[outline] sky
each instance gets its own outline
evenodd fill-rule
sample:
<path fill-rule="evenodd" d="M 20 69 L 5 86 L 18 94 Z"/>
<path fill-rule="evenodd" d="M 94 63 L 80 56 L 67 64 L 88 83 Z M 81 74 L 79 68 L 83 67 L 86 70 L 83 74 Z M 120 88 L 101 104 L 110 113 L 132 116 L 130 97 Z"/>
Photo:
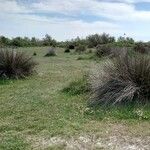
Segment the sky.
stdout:
<path fill-rule="evenodd" d="M 41 38 L 48 34 L 57 40 L 68 40 L 74 38 L 78 36 L 83 38 L 90 34 L 100 33 L 106 32 L 113 36 L 117 37 L 125 35 L 134 38 L 135 40 L 150 41 L 150 0 L 0 0 L 0 34 L 9 37 L 24 36 Z"/>

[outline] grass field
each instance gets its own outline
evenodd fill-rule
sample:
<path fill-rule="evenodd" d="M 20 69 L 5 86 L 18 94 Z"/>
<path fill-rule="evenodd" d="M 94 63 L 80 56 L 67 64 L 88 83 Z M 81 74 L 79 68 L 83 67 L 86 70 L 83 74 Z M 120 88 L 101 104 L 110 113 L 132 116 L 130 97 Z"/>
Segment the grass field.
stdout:
<path fill-rule="evenodd" d="M 83 54 L 80 56 L 77 54 L 65 54 L 63 49 L 57 49 L 57 56 L 53 57 L 42 57 L 46 54 L 47 48 L 39 48 L 25 48 L 20 50 L 26 51 L 31 56 L 35 50 L 38 55 L 33 58 L 39 63 L 36 68 L 37 72 L 32 76 L 23 80 L 1 80 L 0 83 L 0 150 L 13 150 L 36 149 L 79 149 L 105 149 L 118 148 L 126 149 L 130 146 L 134 146 L 135 149 L 143 147 L 148 149 L 150 146 L 150 111 L 148 106 L 141 108 L 133 108 L 132 106 L 124 108 L 112 108 L 107 110 L 100 108 L 97 110 L 87 107 L 87 102 L 89 98 L 89 93 L 73 94 L 75 95 L 61 91 L 73 81 L 77 81 L 83 78 L 84 75 L 88 73 L 93 66 L 100 62 L 89 58 L 94 54 Z"/>

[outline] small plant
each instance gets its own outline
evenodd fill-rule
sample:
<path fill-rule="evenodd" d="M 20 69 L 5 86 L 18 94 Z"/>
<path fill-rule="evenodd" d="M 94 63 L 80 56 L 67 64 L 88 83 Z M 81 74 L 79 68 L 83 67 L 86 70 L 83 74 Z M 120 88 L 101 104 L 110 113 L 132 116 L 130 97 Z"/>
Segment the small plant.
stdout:
<path fill-rule="evenodd" d="M 70 49 L 67 48 L 67 50 L 66 48 L 64 52 L 66 53 L 70 53 Z"/>
<path fill-rule="evenodd" d="M 49 47 L 47 54 L 46 53 L 45 57 L 53 56 L 57 56 L 56 55 L 55 49 L 51 47 L 50 49 Z"/>
<path fill-rule="evenodd" d="M 0 77 L 3 78 L 23 78 L 27 76 L 32 74 L 33 72 L 33 70 L 36 64 L 33 60 L 33 59 L 26 55 L 25 53 L 21 52 L 17 52 L 13 50 L 0 50 Z"/>
<path fill-rule="evenodd" d="M 88 53 L 92 53 L 93 52 L 92 49 L 89 49 Z"/>
<path fill-rule="evenodd" d="M 93 93 L 90 104 L 95 106 L 100 105 L 122 104 L 131 102 L 129 103 L 144 103 L 150 100 L 150 59 L 148 56 L 142 55 L 135 55 L 137 56 L 133 56 L 119 57 L 114 59 L 114 61 L 110 61 L 105 62 L 101 69 L 102 70 L 97 71 L 98 73 L 97 75 L 91 76 L 91 82 Z"/>
<path fill-rule="evenodd" d="M 62 91 L 62 92 L 75 96 L 73 95 L 78 95 L 83 94 L 87 92 L 89 92 L 89 85 L 88 87 L 87 77 L 85 76 L 82 78 L 77 80 L 70 83 L 68 87 L 65 87 Z"/>
<path fill-rule="evenodd" d="M 76 52 L 81 53 L 85 51 L 86 51 L 86 46 L 84 45 L 78 45 L 75 50 Z"/>
<path fill-rule="evenodd" d="M 36 56 L 38 54 L 35 52 L 34 51 L 33 56 Z"/>

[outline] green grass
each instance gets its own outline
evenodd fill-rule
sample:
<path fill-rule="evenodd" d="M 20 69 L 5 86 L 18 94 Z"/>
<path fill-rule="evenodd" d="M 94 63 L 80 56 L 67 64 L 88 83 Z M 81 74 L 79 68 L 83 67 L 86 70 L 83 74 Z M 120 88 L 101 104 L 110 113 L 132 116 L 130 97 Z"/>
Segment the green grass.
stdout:
<path fill-rule="evenodd" d="M 80 79 L 73 81 L 62 90 L 63 93 L 68 94 L 73 96 L 77 95 L 86 94 L 90 92 L 90 86 L 88 85 L 88 81 L 86 80 L 88 80 L 86 75 L 84 76 Z"/>
<path fill-rule="evenodd" d="M 11 133 L 12 134 L 8 133 L 4 135 L 3 135 L 0 140 L 1 145 L 0 143 L 0 149 L 9 150 L 19 150 L 28 149 L 29 147 L 28 143 L 26 143 L 24 138 L 22 136 L 18 135 L 14 135 Z"/>
<path fill-rule="evenodd" d="M 139 135 L 149 134 L 149 129 L 150 111 L 148 106 L 142 109 L 130 107 L 124 108 L 119 108 L 105 109 L 103 108 L 95 109 L 87 107 L 87 102 L 89 98 L 89 93 L 85 92 L 80 92 L 79 89 L 84 90 L 86 82 L 82 80 L 84 75 L 89 71 L 90 67 L 97 63 L 96 61 L 88 59 L 78 60 L 76 59 L 80 56 L 76 54 L 64 53 L 64 49 L 57 49 L 57 57 L 44 57 L 47 51 L 47 47 L 42 47 L 38 48 L 25 48 L 19 50 L 25 51 L 32 56 L 34 51 L 38 54 L 34 58 L 39 64 L 37 67 L 37 74 L 34 75 L 23 80 L 0 80 L 0 85 L 0 149 L 5 150 L 10 149 L 12 150 L 17 149 L 19 150 L 30 149 L 31 143 L 27 140 L 29 136 L 59 136 L 68 137 L 85 133 L 100 134 L 105 134 L 106 129 L 110 129 L 109 124 L 119 125 L 120 124 L 127 124 L 128 132 L 134 131 Z M 89 54 L 82 54 L 82 57 L 87 58 Z M 142 116 L 137 113 L 141 111 L 143 112 Z"/>

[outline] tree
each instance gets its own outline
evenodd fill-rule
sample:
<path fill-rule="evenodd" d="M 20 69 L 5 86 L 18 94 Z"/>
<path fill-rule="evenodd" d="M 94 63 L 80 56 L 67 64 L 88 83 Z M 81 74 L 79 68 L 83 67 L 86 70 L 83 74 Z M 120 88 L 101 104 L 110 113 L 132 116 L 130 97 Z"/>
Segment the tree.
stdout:
<path fill-rule="evenodd" d="M 57 43 L 56 40 L 52 39 L 52 37 L 47 34 L 46 34 L 44 39 L 43 40 L 43 45 L 46 46 L 51 46 L 55 47 Z"/>
<path fill-rule="evenodd" d="M 10 43 L 10 39 L 5 37 L 6 36 L 0 36 L 0 45 L 3 46 L 8 46 Z"/>
<path fill-rule="evenodd" d="M 104 33 L 100 35 L 98 34 L 91 35 L 86 38 L 88 45 L 88 47 L 93 48 L 91 47 L 96 47 L 97 45 L 111 43 L 115 41 L 115 38 L 114 37 L 109 35 L 109 34 Z"/>

